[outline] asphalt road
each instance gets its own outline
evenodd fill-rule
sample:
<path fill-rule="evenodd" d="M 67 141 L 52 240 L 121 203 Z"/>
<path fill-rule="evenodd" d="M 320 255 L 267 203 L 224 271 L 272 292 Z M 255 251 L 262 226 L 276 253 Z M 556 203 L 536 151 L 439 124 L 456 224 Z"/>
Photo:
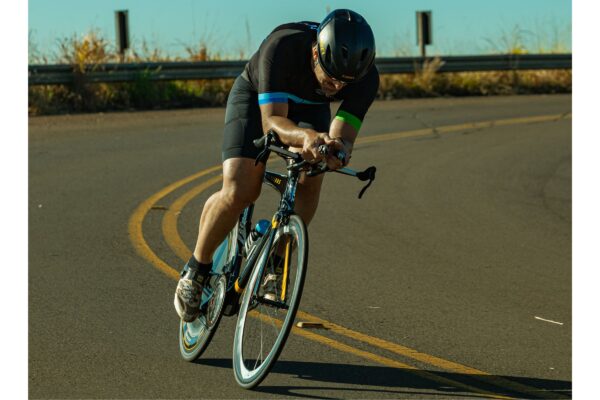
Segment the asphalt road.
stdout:
<path fill-rule="evenodd" d="M 178 320 L 171 303 L 176 282 L 140 250 L 131 226 L 138 228 L 151 252 L 172 271 L 182 267 L 182 251 L 194 244 L 198 218 L 204 201 L 219 185 L 218 179 L 178 211 L 177 235 L 186 246 L 175 248 L 163 231 L 163 218 L 185 193 L 219 174 L 215 171 L 176 187 L 172 184 L 219 163 L 224 108 L 29 118 L 29 394 L 31 398 L 466 398 L 494 397 L 567 398 L 571 393 L 571 96 L 558 95 L 375 102 L 363 126 L 351 166 L 357 169 L 377 165 L 377 179 L 361 201 L 356 198 L 362 183 L 334 173 L 326 177 L 318 214 L 311 225 L 309 269 L 298 320 L 319 317 L 328 329 L 293 333 L 273 371 L 255 392 L 237 387 L 230 367 L 235 319 L 224 319 L 210 348 L 199 362 L 187 363 L 179 357 L 177 341 Z M 267 187 L 257 205 L 258 216 L 274 208 L 276 197 Z"/>

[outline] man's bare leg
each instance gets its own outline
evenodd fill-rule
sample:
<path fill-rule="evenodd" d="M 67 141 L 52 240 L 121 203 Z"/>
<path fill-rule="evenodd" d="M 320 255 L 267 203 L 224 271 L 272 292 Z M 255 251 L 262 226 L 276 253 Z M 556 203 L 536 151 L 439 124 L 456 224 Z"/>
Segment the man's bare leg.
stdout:
<path fill-rule="evenodd" d="M 245 207 L 256 200 L 260 193 L 262 178 L 264 171 L 264 164 L 254 165 L 254 159 L 239 158 L 227 159 L 223 164 L 223 185 L 221 190 L 211 196 L 205 204 L 201 217 L 198 237 L 194 253 L 184 268 L 185 272 L 179 281 L 175 292 L 174 305 L 179 317 L 186 322 L 190 322 L 196 319 L 200 312 L 199 308 L 202 294 L 202 288 L 208 275 L 213 253 L 228 233 L 235 225 L 239 215 Z"/>
<path fill-rule="evenodd" d="M 222 189 L 211 196 L 205 203 L 199 225 L 199 232 L 194 252 L 194 258 L 202 264 L 209 264 L 212 260 L 213 253 L 235 225 L 238 220 L 240 214 L 247 206 L 256 201 L 260 194 L 265 165 L 261 163 L 255 166 L 255 160 L 247 158 L 232 158 L 224 161 L 223 166 L 223 184 Z"/>
<path fill-rule="evenodd" d="M 307 177 L 305 173 L 303 173 L 300 178 L 296 193 L 296 197 L 295 212 L 300 216 L 307 226 L 312 220 L 316 212 L 318 206 L 320 195 L 321 186 L 324 178 L 324 174 L 321 174 L 314 177 Z M 294 147 L 290 147 L 289 150 L 295 152 L 299 152 L 303 149 Z"/>
<path fill-rule="evenodd" d="M 308 177 L 304 173 L 300 179 L 297 189 L 296 196 L 295 212 L 300 216 L 307 226 L 312 220 L 316 212 L 319 202 L 322 183 L 324 178 L 324 174 L 321 174 L 314 177 Z"/>

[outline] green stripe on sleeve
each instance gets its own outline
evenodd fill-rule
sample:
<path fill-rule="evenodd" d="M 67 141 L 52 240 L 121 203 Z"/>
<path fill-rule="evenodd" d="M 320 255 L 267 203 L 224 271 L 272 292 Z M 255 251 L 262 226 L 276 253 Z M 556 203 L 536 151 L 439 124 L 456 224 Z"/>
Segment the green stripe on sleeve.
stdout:
<path fill-rule="evenodd" d="M 355 116 L 345 111 L 341 110 L 339 110 L 334 118 L 340 120 L 347 123 L 356 129 L 356 131 L 359 131 L 362 124 L 361 120 Z"/>

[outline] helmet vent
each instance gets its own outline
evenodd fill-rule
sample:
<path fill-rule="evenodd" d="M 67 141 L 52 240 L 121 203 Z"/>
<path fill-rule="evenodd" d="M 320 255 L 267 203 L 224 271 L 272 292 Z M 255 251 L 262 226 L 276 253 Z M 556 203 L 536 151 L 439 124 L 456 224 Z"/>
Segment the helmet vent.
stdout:
<path fill-rule="evenodd" d="M 366 58 L 369 52 L 369 50 L 367 49 L 363 49 L 362 53 L 361 54 L 360 61 L 364 61 Z"/>
<path fill-rule="evenodd" d="M 342 46 L 341 51 L 342 49 L 342 56 L 344 59 L 348 59 L 348 48 L 346 46 Z"/>
<path fill-rule="evenodd" d="M 331 50 L 331 46 L 328 45 L 326 49 L 325 60 L 327 63 L 331 63 L 331 57 L 332 59 Z"/>

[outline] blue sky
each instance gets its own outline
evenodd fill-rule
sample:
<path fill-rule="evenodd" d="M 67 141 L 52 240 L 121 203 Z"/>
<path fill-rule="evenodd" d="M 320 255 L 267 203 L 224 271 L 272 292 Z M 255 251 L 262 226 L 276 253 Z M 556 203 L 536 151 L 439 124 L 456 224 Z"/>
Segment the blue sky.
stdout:
<path fill-rule="evenodd" d="M 129 9 L 132 45 L 138 47 L 144 39 L 151 48 L 158 48 L 168 56 L 185 56 L 185 47 L 206 43 L 210 53 L 217 53 L 224 58 L 239 58 L 239 53 L 248 57 L 272 29 L 280 23 L 303 20 L 321 20 L 326 14 L 326 9 L 349 8 L 363 14 L 373 28 L 380 56 L 416 55 L 418 51 L 415 41 L 415 11 L 430 9 L 433 13 L 433 45 L 428 47 L 428 54 L 482 54 L 502 51 L 520 38 L 531 52 L 558 48 L 567 52 L 571 51 L 571 0 L 430 0 L 410 1 L 372 0 L 368 1 L 306 0 L 302 1 L 272 0 L 243 1 L 239 0 L 202 1 L 186 0 L 159 1 L 153 0 L 98 0 L 94 1 L 68 0 L 29 0 L 29 35 L 36 51 L 48 55 L 56 51 L 58 39 L 86 33 L 93 28 L 112 43 L 115 37 L 114 10 Z"/>

